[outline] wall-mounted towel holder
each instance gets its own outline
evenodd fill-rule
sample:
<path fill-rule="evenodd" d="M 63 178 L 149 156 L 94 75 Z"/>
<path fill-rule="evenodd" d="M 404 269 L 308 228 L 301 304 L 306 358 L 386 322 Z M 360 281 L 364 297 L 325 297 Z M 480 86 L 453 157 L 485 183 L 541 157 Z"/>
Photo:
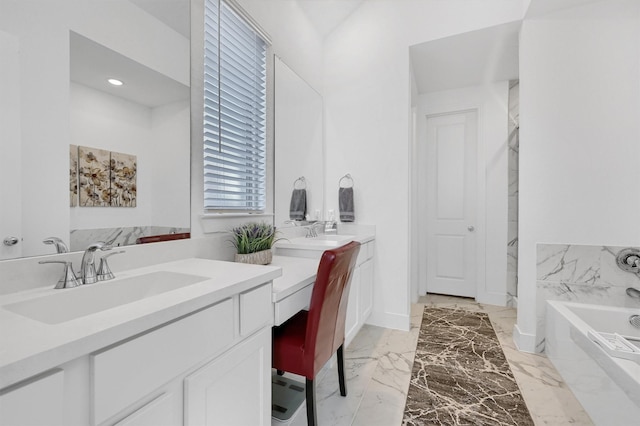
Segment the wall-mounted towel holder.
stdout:
<path fill-rule="evenodd" d="M 294 181 L 293 186 L 294 189 L 306 189 L 306 180 L 304 176 L 301 176 Z"/>
<path fill-rule="evenodd" d="M 354 181 L 352 177 L 348 172 L 347 174 L 340 178 L 339 183 L 339 187 L 347 188 L 348 187 L 353 187 L 354 185 Z M 345 181 L 346 186 L 343 186 L 343 181 Z"/>

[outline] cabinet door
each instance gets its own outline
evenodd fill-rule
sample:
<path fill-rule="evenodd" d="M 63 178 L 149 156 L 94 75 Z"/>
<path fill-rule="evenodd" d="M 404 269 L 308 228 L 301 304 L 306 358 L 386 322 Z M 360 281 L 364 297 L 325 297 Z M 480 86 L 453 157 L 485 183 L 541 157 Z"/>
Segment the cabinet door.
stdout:
<path fill-rule="evenodd" d="M 359 320 L 360 302 L 359 293 L 361 269 L 359 266 L 354 269 L 351 282 L 345 322 L 345 346 L 348 346 L 351 341 L 355 336 L 359 328 L 360 318 Z"/>
<path fill-rule="evenodd" d="M 182 414 L 180 411 L 181 406 L 176 399 L 181 397 L 172 393 L 165 393 L 156 398 L 139 409 L 121 421 L 115 424 L 115 426 L 168 426 L 180 424 L 182 419 Z"/>
<path fill-rule="evenodd" d="M 64 404 L 63 400 L 64 392 L 63 371 L 57 369 L 28 383 L 11 389 L 0 391 L 0 424 L 15 426 L 63 425 L 63 410 Z"/>
<path fill-rule="evenodd" d="M 239 425 L 266 426 L 271 424 L 271 328 L 265 328 L 187 377 L 185 381 L 185 426 L 221 425 L 230 426 Z"/>
<path fill-rule="evenodd" d="M 373 304 L 373 260 L 369 260 L 360 265 L 360 323 L 364 324 L 372 312 Z"/>

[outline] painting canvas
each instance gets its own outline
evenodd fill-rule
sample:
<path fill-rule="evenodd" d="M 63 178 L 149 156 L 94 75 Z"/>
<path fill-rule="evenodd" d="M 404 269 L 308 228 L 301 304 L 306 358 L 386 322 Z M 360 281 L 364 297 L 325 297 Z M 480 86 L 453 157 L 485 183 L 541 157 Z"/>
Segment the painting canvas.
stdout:
<path fill-rule="evenodd" d="M 70 203 L 70 207 L 74 207 L 78 206 L 78 145 L 70 145 L 70 162 L 69 187 Z"/>
<path fill-rule="evenodd" d="M 111 199 L 110 181 L 109 177 L 110 173 L 110 152 L 105 150 L 79 146 L 78 153 L 79 205 L 89 207 L 106 207 L 110 205 Z"/>
<path fill-rule="evenodd" d="M 136 207 L 137 195 L 137 160 L 136 156 L 122 153 L 111 152 L 110 167 L 111 191 L 111 207 Z"/>

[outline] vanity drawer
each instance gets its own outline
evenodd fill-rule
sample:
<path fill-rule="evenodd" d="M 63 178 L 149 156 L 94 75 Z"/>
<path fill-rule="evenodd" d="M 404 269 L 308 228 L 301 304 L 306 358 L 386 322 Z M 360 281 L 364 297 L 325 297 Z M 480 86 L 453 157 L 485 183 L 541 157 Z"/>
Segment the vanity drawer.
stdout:
<path fill-rule="evenodd" d="M 63 425 L 64 395 L 64 370 L 55 369 L 31 379 L 24 383 L 0 391 L 0 424 L 13 426 L 30 425 Z"/>
<path fill-rule="evenodd" d="M 271 299 L 272 295 L 272 285 L 269 283 L 240 294 L 240 336 L 246 336 L 259 329 L 267 325 L 271 325 L 272 321 L 272 313 L 273 311 Z"/>
<path fill-rule="evenodd" d="M 274 304 L 274 325 L 278 326 L 282 324 L 301 310 L 309 308 L 314 283 L 310 283 L 310 284 L 296 292 Z"/>
<path fill-rule="evenodd" d="M 232 299 L 227 299 L 210 307 L 115 346 L 91 355 L 92 381 L 92 413 L 94 425 L 102 422 L 200 362 L 225 348 L 234 341 L 234 308 Z"/>

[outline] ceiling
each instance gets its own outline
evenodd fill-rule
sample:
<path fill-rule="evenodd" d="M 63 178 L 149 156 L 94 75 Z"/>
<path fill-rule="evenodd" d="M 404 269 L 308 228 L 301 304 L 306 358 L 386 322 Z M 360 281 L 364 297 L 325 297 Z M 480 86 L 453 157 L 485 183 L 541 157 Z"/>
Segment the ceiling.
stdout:
<path fill-rule="evenodd" d="M 298 5 L 321 36 L 324 38 L 340 24 L 354 11 L 362 4 L 364 0 L 297 0 Z"/>
<path fill-rule="evenodd" d="M 189 0 L 129 0 L 134 4 L 179 33 L 186 38 L 190 40 L 190 15 Z"/>
<path fill-rule="evenodd" d="M 190 91 L 188 87 L 164 75 L 104 46 L 78 34 L 70 31 L 70 58 L 71 80 L 82 85 L 150 107 L 155 107 L 182 100 L 189 99 Z M 107 78 L 116 78 L 123 81 L 125 85 L 117 87 L 107 83 Z"/>
<path fill-rule="evenodd" d="M 520 21 L 496 26 L 427 42 L 410 47 L 410 55 L 413 69 L 419 93 L 424 93 L 478 85 L 485 83 L 515 79 L 518 79 L 518 35 L 520 27 Z"/>

